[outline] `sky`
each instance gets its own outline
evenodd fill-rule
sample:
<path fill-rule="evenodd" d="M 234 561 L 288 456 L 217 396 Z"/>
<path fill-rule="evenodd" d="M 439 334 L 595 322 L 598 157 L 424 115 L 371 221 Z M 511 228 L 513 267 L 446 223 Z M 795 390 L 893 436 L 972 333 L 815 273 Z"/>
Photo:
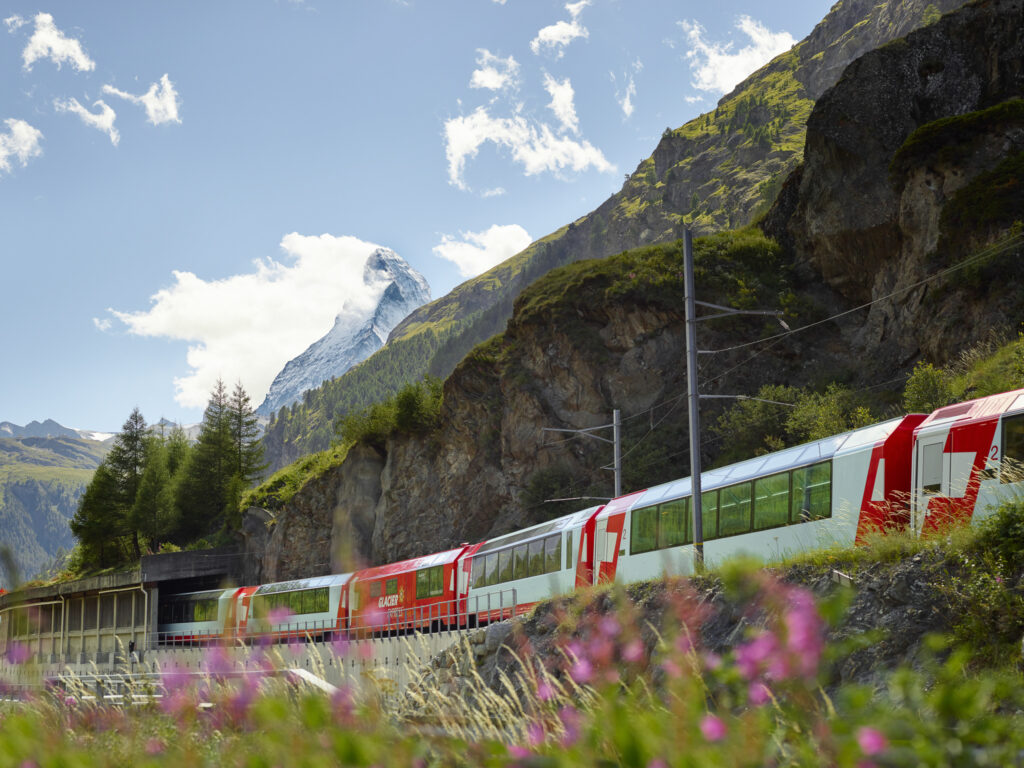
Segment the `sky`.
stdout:
<path fill-rule="evenodd" d="M 342 307 L 366 300 L 360 276 L 366 256 L 377 246 L 390 247 L 427 278 L 435 298 L 601 204 L 654 149 L 663 131 L 707 111 L 741 79 L 809 33 L 830 7 L 821 0 L 780 3 L 629 0 L 220 0 L 213 2 L 134 0 L 34 2 L 0 2 L 0 420 L 20 424 L 51 418 L 72 428 L 116 432 L 135 406 L 152 422 L 164 418 L 186 423 L 198 422 L 214 381 L 241 382 L 258 406 L 281 367 L 329 330 Z"/>

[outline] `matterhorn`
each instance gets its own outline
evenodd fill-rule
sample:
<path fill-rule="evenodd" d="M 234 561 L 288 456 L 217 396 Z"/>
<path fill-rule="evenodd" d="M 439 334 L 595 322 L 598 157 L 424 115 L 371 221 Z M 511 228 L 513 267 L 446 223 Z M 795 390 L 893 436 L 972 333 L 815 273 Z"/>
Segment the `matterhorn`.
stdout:
<path fill-rule="evenodd" d="M 381 247 L 373 251 L 366 260 L 362 277 L 371 301 L 363 297 L 358 303 L 346 302 L 337 316 L 332 329 L 298 356 L 287 363 L 274 380 L 264 401 L 256 411 L 262 416 L 268 417 L 282 407 L 298 401 L 306 391 L 342 374 L 368 357 L 383 346 L 391 330 L 412 311 L 430 300 L 430 289 L 426 279 L 392 250 Z"/>

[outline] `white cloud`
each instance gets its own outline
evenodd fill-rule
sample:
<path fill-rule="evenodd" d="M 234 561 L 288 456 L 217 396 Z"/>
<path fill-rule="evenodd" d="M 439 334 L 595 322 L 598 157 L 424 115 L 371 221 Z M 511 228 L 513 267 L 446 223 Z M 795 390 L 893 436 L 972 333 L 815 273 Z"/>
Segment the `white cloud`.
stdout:
<path fill-rule="evenodd" d="M 625 88 L 621 91 L 616 88 L 616 100 L 619 104 L 625 118 L 629 118 L 633 113 L 635 108 L 633 103 L 633 99 L 636 95 L 636 88 L 635 77 L 643 68 L 643 64 L 639 58 L 632 65 L 624 77 L 626 82 Z M 616 84 L 616 78 L 613 72 L 611 75 L 612 82 Z"/>
<path fill-rule="evenodd" d="M 35 29 L 22 55 L 25 70 L 30 70 L 36 61 L 43 58 L 48 58 L 56 64 L 59 70 L 64 62 L 70 62 L 77 71 L 92 71 L 95 67 L 95 62 L 90 59 L 77 39 L 67 37 L 54 24 L 53 16 L 47 13 L 39 13 L 34 17 Z M 13 28 L 7 19 L 9 28 L 15 29 L 22 25 L 19 17 L 10 17 L 19 20 Z"/>
<path fill-rule="evenodd" d="M 579 16 L 584 8 L 590 4 L 590 0 L 580 0 L 580 2 L 565 4 L 565 8 L 569 13 L 572 21 L 560 21 L 554 24 L 542 28 L 530 43 L 531 52 L 539 56 L 542 50 L 549 50 L 554 52 L 556 58 L 561 58 L 564 54 L 564 48 L 575 39 L 589 37 L 589 31 L 579 23 Z"/>
<path fill-rule="evenodd" d="M 556 136 L 549 126 L 531 121 L 521 115 L 508 118 L 493 118 L 484 107 L 479 107 L 470 114 L 450 119 L 445 123 L 446 153 L 448 161 L 450 183 L 462 189 L 468 189 L 463 177 L 467 159 L 475 157 L 483 144 L 488 141 L 511 152 L 512 158 L 523 166 L 527 176 L 547 171 L 557 173 L 566 168 L 576 171 L 582 171 L 592 167 L 600 171 L 614 171 L 616 167 L 607 161 L 602 152 L 587 141 L 575 141 L 569 138 Z"/>
<path fill-rule="evenodd" d="M 17 119 L 6 119 L 7 132 L 0 133 L 0 173 L 10 171 L 11 166 L 10 161 L 12 157 L 17 159 L 23 168 L 27 163 L 29 159 L 42 155 L 40 143 L 43 137 L 43 133 L 25 121 Z"/>
<path fill-rule="evenodd" d="M 548 106 L 554 113 L 564 129 L 578 135 L 579 131 L 579 125 L 574 103 L 574 97 L 575 93 L 569 78 L 558 81 L 545 71 L 544 76 L 544 88 L 553 99 Z"/>
<path fill-rule="evenodd" d="M 737 51 L 733 51 L 733 43 L 708 43 L 705 29 L 695 21 L 678 22 L 686 34 L 690 48 L 686 55 L 694 75 L 691 85 L 698 90 L 723 94 L 729 91 L 750 74 L 780 53 L 792 47 L 796 41 L 787 31 L 773 33 L 762 23 L 745 15 L 738 18 L 736 28 L 749 38 L 750 44 Z"/>
<path fill-rule="evenodd" d="M 478 57 L 476 61 L 478 68 L 472 74 L 470 88 L 482 88 L 496 91 L 508 88 L 515 88 L 519 83 L 518 77 L 520 66 L 514 57 L 501 58 L 493 54 L 488 49 L 478 49 Z"/>
<path fill-rule="evenodd" d="M 458 268 L 462 276 L 471 277 L 478 275 L 525 249 L 533 240 L 524 228 L 518 225 L 494 225 L 482 233 L 460 232 L 461 240 L 449 235 L 443 235 L 441 243 L 433 248 L 433 252 L 438 256 L 454 263 Z"/>
<path fill-rule="evenodd" d="M 117 146 L 119 142 L 119 133 L 114 124 L 117 113 L 102 100 L 98 100 L 92 104 L 100 110 L 98 114 L 93 114 L 74 98 L 63 100 L 54 100 L 54 107 L 59 112 L 70 112 L 78 115 L 85 124 L 107 133 L 113 145 Z"/>
<path fill-rule="evenodd" d="M 481 193 L 483 198 L 497 197 L 506 194 L 506 190 L 502 187 L 498 187 L 494 188 L 485 190 Z"/>
<path fill-rule="evenodd" d="M 13 15 L 3 20 L 5 24 L 8 28 L 10 34 L 12 34 L 28 23 L 25 19 L 18 15 Z"/>
<path fill-rule="evenodd" d="M 131 334 L 190 342 L 186 359 L 191 372 L 175 379 L 176 399 L 183 407 L 203 407 L 218 376 L 227 381 L 240 380 L 256 402 L 261 399 L 282 367 L 328 331 L 338 313 L 365 312 L 374 306 L 385 285 L 367 286 L 362 280 L 366 258 L 377 246 L 352 237 L 307 236 L 292 232 L 280 241 L 288 264 L 271 259 L 255 261 L 255 271 L 208 282 L 189 272 L 173 271 L 174 284 L 155 293 L 148 310 L 132 312 L 108 310 Z"/>
<path fill-rule="evenodd" d="M 138 105 L 143 106 L 147 115 L 148 122 L 157 125 L 168 122 L 181 123 L 178 112 L 180 103 L 179 95 L 174 88 L 173 84 L 165 72 L 158 83 L 153 83 L 145 94 L 139 96 L 122 91 L 110 85 L 103 85 L 103 93 L 114 95 Z"/>
<path fill-rule="evenodd" d="M 97 318 L 93 317 L 93 323 L 96 328 L 102 332 L 105 332 L 110 330 L 114 322 L 109 318 Z"/>
<path fill-rule="evenodd" d="M 685 96 L 684 99 L 687 103 L 692 104 L 703 102 L 706 98 L 702 96 L 694 96 Z"/>

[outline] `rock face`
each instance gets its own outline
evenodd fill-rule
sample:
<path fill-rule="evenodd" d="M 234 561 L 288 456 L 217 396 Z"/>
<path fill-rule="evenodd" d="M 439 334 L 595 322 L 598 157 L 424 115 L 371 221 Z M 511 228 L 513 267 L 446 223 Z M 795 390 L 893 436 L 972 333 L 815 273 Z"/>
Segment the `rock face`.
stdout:
<path fill-rule="evenodd" d="M 318 386 L 327 380 L 340 375 L 365 359 L 382 347 L 392 329 L 411 312 L 430 300 L 430 289 L 425 279 L 394 252 L 385 248 L 379 248 L 369 255 L 364 268 L 363 282 L 369 292 L 377 297 L 369 314 L 359 306 L 347 304 L 337 316 L 330 332 L 288 363 L 275 379 L 265 399 L 257 410 L 257 414 L 268 417 L 279 409 L 299 400 L 304 392 Z"/>
<path fill-rule="evenodd" d="M 793 244 L 798 259 L 822 276 L 830 287 L 855 304 L 892 296 L 872 305 L 862 331 L 849 340 L 857 347 L 871 350 L 876 369 L 900 367 L 923 352 L 935 361 L 944 361 L 975 336 L 979 327 L 1000 327 L 1020 309 L 1020 301 L 1007 290 L 1005 279 L 985 285 L 985 301 L 971 300 L 958 285 L 923 281 L 945 262 L 955 261 L 999 238 L 1007 228 L 998 221 L 959 246 L 969 249 L 953 256 L 943 250 L 943 212 L 972 181 L 1023 149 L 1024 123 L 1021 110 L 992 108 L 1024 93 L 1024 11 L 1019 0 L 975 2 L 929 26 L 868 54 L 851 64 L 839 82 L 819 99 L 808 121 L 804 166 L 767 220 L 769 232 Z M 925 131 L 916 142 L 911 135 L 918 128 Z M 1018 203 L 1017 218 L 1024 215 Z"/>

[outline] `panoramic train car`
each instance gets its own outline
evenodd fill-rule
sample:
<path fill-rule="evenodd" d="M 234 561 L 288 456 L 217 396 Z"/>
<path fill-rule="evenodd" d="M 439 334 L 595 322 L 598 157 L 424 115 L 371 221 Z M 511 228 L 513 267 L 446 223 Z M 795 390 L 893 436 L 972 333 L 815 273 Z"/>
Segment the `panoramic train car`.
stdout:
<path fill-rule="evenodd" d="M 933 531 L 954 522 L 982 519 L 1012 493 L 1024 491 L 1024 388 L 940 408 L 929 415 L 916 429 L 913 451 L 913 479 L 912 512 L 914 528 L 919 532 Z"/>
<path fill-rule="evenodd" d="M 743 551 L 770 561 L 791 553 L 836 543 L 850 546 L 869 530 L 906 527 L 911 474 L 907 458 L 914 427 L 926 417 L 922 415 L 911 415 L 702 473 L 702 513 L 705 560 L 710 565 Z M 684 478 L 612 501 L 597 516 L 598 580 L 617 578 L 626 582 L 660 577 L 663 573 L 686 574 L 693 572 L 693 540 L 690 478 Z"/>
<path fill-rule="evenodd" d="M 201 644 L 221 639 L 238 589 L 218 589 L 172 595 L 160 597 L 158 612 L 157 641 L 161 644 L 186 645 Z"/>
<path fill-rule="evenodd" d="M 600 507 L 595 506 L 532 527 L 493 538 L 471 548 L 461 558 L 461 570 L 468 578 L 466 604 L 470 622 L 485 623 L 525 613 L 537 602 L 552 595 L 570 592 L 578 585 L 578 572 L 589 575 L 591 567 L 590 547 L 584 542 L 584 530 Z"/>
<path fill-rule="evenodd" d="M 465 610 L 464 592 L 460 593 L 457 577 L 458 560 L 469 547 L 463 546 L 452 550 L 358 571 L 354 573 L 349 584 L 349 610 L 351 630 L 357 634 L 385 631 L 427 630 L 458 625 Z"/>
<path fill-rule="evenodd" d="M 235 631 L 238 636 L 253 635 L 270 636 L 276 639 L 293 637 L 318 639 L 327 634 L 346 629 L 348 620 L 348 583 L 354 574 L 346 573 L 274 583 L 238 590 L 238 623 Z"/>

